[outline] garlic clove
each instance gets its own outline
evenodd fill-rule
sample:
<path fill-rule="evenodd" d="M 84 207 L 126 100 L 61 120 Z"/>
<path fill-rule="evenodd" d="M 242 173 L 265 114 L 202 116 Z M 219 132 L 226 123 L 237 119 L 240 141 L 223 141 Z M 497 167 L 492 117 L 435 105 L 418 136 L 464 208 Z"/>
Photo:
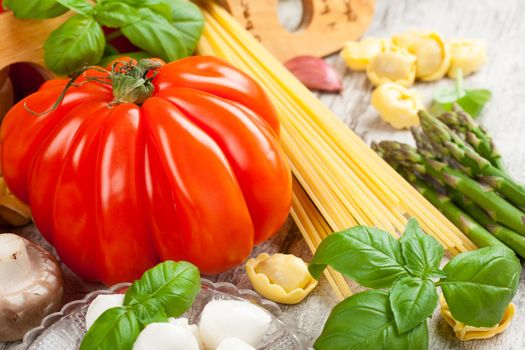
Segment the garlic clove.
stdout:
<path fill-rule="evenodd" d="M 342 90 L 341 78 L 334 68 L 327 64 L 323 59 L 312 56 L 298 56 L 284 63 L 285 67 L 291 72 L 309 89 L 332 92 L 338 92 Z"/>
<path fill-rule="evenodd" d="M 256 259 L 249 259 L 245 267 L 249 278 L 253 287 L 257 292 L 270 300 L 285 304 L 296 304 L 302 301 L 316 286 L 317 282 L 309 273 L 307 264 L 302 259 L 290 254 L 279 254 L 269 255 L 264 253 L 259 255 Z"/>

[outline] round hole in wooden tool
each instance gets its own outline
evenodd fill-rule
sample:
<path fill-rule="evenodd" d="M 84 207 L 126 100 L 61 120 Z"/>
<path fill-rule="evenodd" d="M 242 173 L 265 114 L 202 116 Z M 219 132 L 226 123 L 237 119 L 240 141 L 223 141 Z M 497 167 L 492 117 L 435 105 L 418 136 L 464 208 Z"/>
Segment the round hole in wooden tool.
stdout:
<path fill-rule="evenodd" d="M 304 8 L 303 4 L 304 0 L 279 0 L 277 8 L 278 15 L 279 21 L 284 28 L 291 32 L 299 30 L 305 26 L 306 18 L 304 18 Z"/>

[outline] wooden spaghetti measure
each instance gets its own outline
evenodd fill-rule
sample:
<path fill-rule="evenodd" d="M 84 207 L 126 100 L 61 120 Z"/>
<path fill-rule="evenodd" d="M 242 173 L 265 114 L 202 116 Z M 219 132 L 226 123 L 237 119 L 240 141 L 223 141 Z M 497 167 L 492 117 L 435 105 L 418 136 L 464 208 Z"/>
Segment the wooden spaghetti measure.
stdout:
<path fill-rule="evenodd" d="M 219 0 L 235 17 L 275 55 L 282 61 L 300 55 L 326 56 L 340 49 L 345 41 L 358 38 L 364 33 L 372 19 L 374 10 L 374 0 L 302 0 L 303 8 L 303 18 L 301 27 L 296 32 L 289 32 L 280 24 L 277 13 L 279 0 Z M 43 67 L 43 45 L 49 34 L 68 18 L 71 13 L 52 19 L 44 20 L 24 20 L 16 19 L 11 12 L 0 14 L 0 30 L 3 34 L 4 39 L 0 45 L 0 71 L 11 64 L 19 62 L 29 62 Z"/>

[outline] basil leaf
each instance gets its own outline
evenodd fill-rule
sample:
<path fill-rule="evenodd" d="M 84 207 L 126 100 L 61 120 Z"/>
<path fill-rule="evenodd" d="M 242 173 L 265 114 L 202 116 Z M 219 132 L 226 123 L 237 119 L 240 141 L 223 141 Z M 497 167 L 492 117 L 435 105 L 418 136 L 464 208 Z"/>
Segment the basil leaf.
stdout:
<path fill-rule="evenodd" d="M 168 322 L 168 317 L 166 313 L 161 304 L 154 299 L 148 299 L 143 303 L 139 304 L 135 304 L 131 307 L 134 313 L 142 327 L 144 327 L 151 323 L 158 322 Z"/>
<path fill-rule="evenodd" d="M 129 308 L 119 307 L 115 307 L 104 312 L 95 322 L 84 337 L 80 346 L 80 350 L 102 350 L 125 349 L 132 349 L 134 343 L 140 332 L 140 328 L 139 323 L 134 313 Z"/>
<path fill-rule="evenodd" d="M 437 240 L 425 233 L 421 228 L 416 220 L 411 218 L 408 222 L 403 235 L 400 240 L 403 256 L 405 260 L 407 269 L 414 275 L 424 278 L 428 276 L 431 271 L 438 268 L 444 254 L 444 250 Z"/>
<path fill-rule="evenodd" d="M 453 317 L 457 320 L 471 326 L 478 327 L 490 327 L 500 322 L 506 309 L 517 291 L 521 269 L 520 262 L 512 252 L 505 247 L 499 247 L 494 246 L 479 249 L 475 251 L 462 253 L 453 258 L 443 269 L 449 277 L 439 282 Z"/>
<path fill-rule="evenodd" d="M 356 294 L 344 300 L 334 308 L 328 318 L 321 334 L 314 344 L 315 350 L 367 350 L 371 349 L 378 350 L 423 350 L 428 349 L 428 334 L 426 321 L 410 331 L 402 334 L 397 331 L 389 300 L 389 293 L 381 290 L 371 290 Z"/>
<path fill-rule="evenodd" d="M 15 17 L 22 19 L 43 19 L 56 17 L 66 12 L 69 10 L 55 0 L 4 0 L 3 5 L 13 11 Z"/>
<path fill-rule="evenodd" d="M 95 17 L 99 22 L 105 26 L 113 28 L 119 28 L 123 26 L 137 22 L 141 20 L 141 18 L 137 9 L 119 0 L 113 1 L 108 1 L 100 3 L 96 6 L 96 13 Z"/>
<path fill-rule="evenodd" d="M 171 61 L 190 55 L 178 33 L 167 19 L 160 14 L 148 8 L 140 8 L 138 11 L 140 17 L 140 21 L 132 23 L 121 28 L 122 33 L 136 46 L 150 53 L 154 56 L 161 58 L 166 61 Z"/>
<path fill-rule="evenodd" d="M 441 104 L 450 104 L 455 102 L 459 99 L 464 96 L 459 94 L 455 86 L 453 87 L 442 87 L 437 89 L 434 94 L 434 100 Z"/>
<path fill-rule="evenodd" d="M 418 278 L 418 277 L 407 276 L 399 279 L 394 282 L 390 294 L 390 303 L 394 317 L 399 333 L 404 333 L 416 327 L 433 313 L 438 301 L 438 296 L 435 285 L 431 280 Z"/>
<path fill-rule="evenodd" d="M 58 2 L 62 5 L 75 12 L 82 15 L 87 16 L 91 15 L 94 11 L 94 8 L 91 4 L 84 0 L 55 0 Z"/>
<path fill-rule="evenodd" d="M 200 290 L 200 277 L 199 270 L 193 265 L 187 262 L 180 262 L 166 261 L 147 271 L 143 275 L 140 280 L 134 282 L 127 291 L 124 301 L 124 305 L 149 304 L 150 300 L 154 300 L 163 307 L 167 315 L 171 317 L 177 317 L 184 313 L 193 303 Z"/>
<path fill-rule="evenodd" d="M 194 51 L 204 28 L 204 18 L 201 11 L 198 6 L 185 0 L 172 0 L 170 1 L 172 12 L 172 23 L 176 29 L 179 36 L 183 39 L 182 41 L 189 55 L 191 55 Z"/>
<path fill-rule="evenodd" d="M 79 69 L 86 65 L 95 64 L 101 60 L 104 51 L 105 43 L 104 34 L 100 25 L 91 17 L 87 17 L 79 15 L 75 15 L 69 19 L 58 28 L 52 32 L 44 44 L 45 52 L 45 62 L 49 69 L 58 74 L 66 74 Z"/>
<path fill-rule="evenodd" d="M 403 266 L 404 262 L 399 241 L 394 238 L 387 232 L 362 226 L 359 226 L 330 235 L 322 241 L 309 265 L 309 272 L 317 279 L 328 264 L 338 271 L 366 287 L 373 288 L 385 288 L 390 286 L 397 278 L 408 274 Z"/>
<path fill-rule="evenodd" d="M 469 114 L 474 117 L 479 116 L 483 109 L 486 103 L 490 100 L 492 95 L 490 91 L 485 89 L 477 89 L 475 90 L 467 90 L 465 96 L 457 101 L 457 102 L 462 109 Z"/>

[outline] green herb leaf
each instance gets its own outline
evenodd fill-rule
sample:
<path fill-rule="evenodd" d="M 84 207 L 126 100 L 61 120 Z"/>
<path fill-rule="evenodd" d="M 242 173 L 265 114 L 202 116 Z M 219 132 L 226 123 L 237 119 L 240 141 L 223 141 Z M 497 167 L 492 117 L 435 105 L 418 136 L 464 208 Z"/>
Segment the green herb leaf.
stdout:
<path fill-rule="evenodd" d="M 455 86 L 453 87 L 441 87 L 436 90 L 434 94 L 434 100 L 441 104 L 452 104 L 465 95 L 463 91 L 463 94 L 458 93 L 458 92 Z"/>
<path fill-rule="evenodd" d="M 103 350 L 126 349 L 132 349 L 134 343 L 140 332 L 140 328 L 139 323 L 135 315 L 130 308 L 116 307 L 105 311 L 95 322 L 84 337 L 80 346 L 80 350 Z"/>
<path fill-rule="evenodd" d="M 69 9 L 77 13 L 85 16 L 89 16 L 90 15 L 94 12 L 94 8 L 91 4 L 84 0 L 55 0 L 58 2 Z"/>
<path fill-rule="evenodd" d="M 104 51 L 105 43 L 104 34 L 100 25 L 91 17 L 87 17 L 80 15 L 75 15 L 69 19 L 58 28 L 54 30 L 46 41 L 44 46 L 45 50 L 45 62 L 49 69 L 58 74 L 66 74 L 79 69 L 86 65 L 96 64 L 102 57 Z"/>
<path fill-rule="evenodd" d="M 462 98 L 457 101 L 457 102 L 462 109 L 473 117 L 479 116 L 487 102 L 490 100 L 492 95 L 490 91 L 485 89 L 475 89 L 471 90 L 466 90 L 466 95 Z"/>
<path fill-rule="evenodd" d="M 69 10 L 55 0 L 4 0 L 3 5 L 13 11 L 15 17 L 23 19 L 43 19 L 56 17 L 66 12 Z"/>
<path fill-rule="evenodd" d="M 136 304 L 143 304 L 150 305 L 150 300 L 153 300 L 164 308 L 167 315 L 171 317 L 177 317 L 184 313 L 193 303 L 200 290 L 200 274 L 198 269 L 193 265 L 187 262 L 180 262 L 166 261 L 147 271 L 143 275 L 140 280 L 134 282 L 127 291 L 124 301 L 124 305 L 134 306 Z"/>
<path fill-rule="evenodd" d="M 398 278 L 409 274 L 403 266 L 405 263 L 401 251 L 400 243 L 387 232 L 363 226 L 359 226 L 333 234 L 322 241 L 309 265 L 309 272 L 317 279 L 328 264 L 335 269 L 364 286 L 371 288 L 387 288 Z"/>
<path fill-rule="evenodd" d="M 125 3 L 120 0 L 113 0 L 102 2 L 97 4 L 96 9 L 96 13 L 95 18 L 102 24 L 108 27 L 114 28 L 118 28 L 140 21 L 141 17 L 137 8 Z"/>
<path fill-rule="evenodd" d="M 143 303 L 139 304 L 135 304 L 131 307 L 134 313 L 142 327 L 142 328 L 151 323 L 158 322 L 167 322 L 168 317 L 164 309 L 161 304 L 154 299 L 148 299 Z"/>
<path fill-rule="evenodd" d="M 201 11 L 198 6 L 185 0 L 170 0 L 171 5 L 172 23 L 176 29 L 182 40 L 187 52 L 191 55 L 194 51 L 204 28 L 204 18 Z"/>
<path fill-rule="evenodd" d="M 449 277 L 439 282 L 452 315 L 455 319 L 468 325 L 478 327 L 490 327 L 500 322 L 506 309 L 517 291 L 521 269 L 520 262 L 512 252 L 505 247 L 498 247 L 494 246 L 460 254 L 451 260 L 443 269 Z"/>
<path fill-rule="evenodd" d="M 372 290 L 353 295 L 336 306 L 332 311 L 325 325 L 321 335 L 314 344 L 315 350 L 368 350 L 373 349 L 382 350 L 423 350 L 428 349 L 428 333 L 426 321 L 410 331 L 402 334 L 397 331 L 394 317 L 390 308 L 389 293 L 381 290 Z"/>
<path fill-rule="evenodd" d="M 444 249 L 434 238 L 426 234 L 421 228 L 416 220 L 411 218 L 408 222 L 403 235 L 400 240 L 402 249 L 402 253 L 406 263 L 406 268 L 414 275 L 424 278 L 428 276 L 432 270 L 439 268 L 439 266 L 444 254 Z"/>
<path fill-rule="evenodd" d="M 204 25 L 204 18 L 199 8 L 192 3 L 184 0 L 147 0 L 145 4 L 141 2 L 139 6 L 147 6 L 139 10 L 140 21 L 125 26 L 121 28 L 123 34 L 135 45 L 146 51 L 167 61 L 170 61 L 191 55 L 194 51 L 203 29 Z M 130 5 L 136 5 L 137 0 L 123 0 Z"/>
<path fill-rule="evenodd" d="M 127 25 L 121 28 L 122 33 L 136 46 L 150 53 L 154 56 L 161 58 L 167 61 L 175 60 L 190 55 L 177 32 L 168 20 L 160 14 L 148 8 L 140 8 L 138 11 L 140 17 L 140 21 Z"/>
<path fill-rule="evenodd" d="M 390 294 L 390 302 L 392 310 L 399 333 L 404 333 L 416 327 L 433 313 L 438 301 L 438 296 L 435 285 L 431 280 L 418 278 L 418 277 L 407 276 L 399 279 L 394 282 Z"/>

